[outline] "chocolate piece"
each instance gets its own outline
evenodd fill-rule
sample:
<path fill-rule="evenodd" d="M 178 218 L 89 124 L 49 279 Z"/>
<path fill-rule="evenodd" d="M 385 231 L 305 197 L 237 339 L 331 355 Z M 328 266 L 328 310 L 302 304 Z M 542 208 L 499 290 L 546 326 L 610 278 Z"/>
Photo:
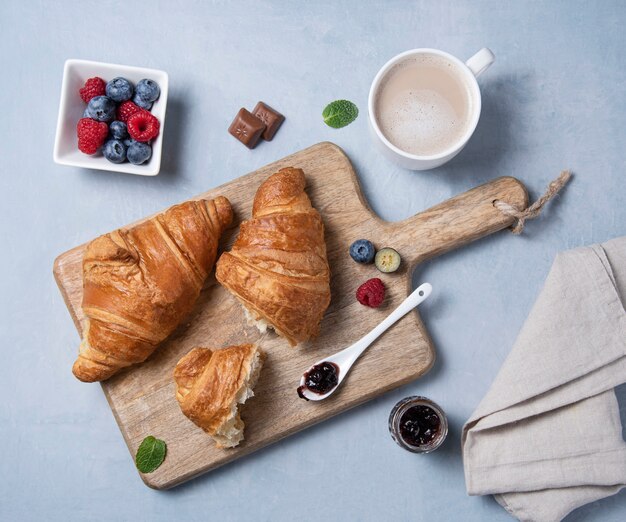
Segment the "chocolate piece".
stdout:
<path fill-rule="evenodd" d="M 244 108 L 241 108 L 228 129 L 229 133 L 249 148 L 252 149 L 256 146 L 262 134 L 266 130 L 266 125 L 258 118 Z"/>
<path fill-rule="evenodd" d="M 264 140 L 271 141 L 285 119 L 283 115 L 273 109 L 260 100 L 253 110 L 253 114 L 263 122 L 266 126 L 266 128 L 262 135 Z"/>

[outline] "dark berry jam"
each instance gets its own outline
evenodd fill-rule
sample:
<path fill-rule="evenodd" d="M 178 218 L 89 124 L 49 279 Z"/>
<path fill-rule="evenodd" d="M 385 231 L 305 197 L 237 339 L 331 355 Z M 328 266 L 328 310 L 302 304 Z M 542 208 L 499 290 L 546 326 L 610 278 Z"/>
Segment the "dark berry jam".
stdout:
<path fill-rule="evenodd" d="M 417 405 L 411 407 L 403 413 L 399 424 L 401 438 L 408 444 L 412 446 L 424 446 L 430 444 L 437 436 L 440 430 L 441 420 L 439 416 L 432 408 L 422 405 Z"/>
<path fill-rule="evenodd" d="M 302 398 L 306 399 L 303 393 L 303 389 L 306 388 L 312 392 L 320 395 L 324 395 L 337 386 L 339 370 L 338 366 L 331 362 L 325 361 L 314 366 L 304 374 L 304 385 L 298 388 L 298 395 Z"/>

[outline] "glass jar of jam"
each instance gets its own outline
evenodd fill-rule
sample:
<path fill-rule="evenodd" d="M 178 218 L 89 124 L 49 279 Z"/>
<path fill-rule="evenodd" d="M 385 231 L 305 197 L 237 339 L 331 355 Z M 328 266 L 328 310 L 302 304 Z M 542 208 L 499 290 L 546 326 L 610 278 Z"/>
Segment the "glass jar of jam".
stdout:
<path fill-rule="evenodd" d="M 403 448 L 413 453 L 430 453 L 439 447 L 444 441 L 448 432 L 448 423 L 446 415 L 438 405 L 427 398 L 419 396 L 410 396 L 398 402 L 391 411 L 389 419 L 389 431 L 394 441 Z"/>

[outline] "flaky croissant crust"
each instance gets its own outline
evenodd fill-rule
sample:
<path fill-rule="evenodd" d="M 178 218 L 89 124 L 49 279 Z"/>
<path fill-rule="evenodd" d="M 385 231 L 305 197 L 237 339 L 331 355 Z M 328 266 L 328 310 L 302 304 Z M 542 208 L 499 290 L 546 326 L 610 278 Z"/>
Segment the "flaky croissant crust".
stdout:
<path fill-rule="evenodd" d="M 230 252 L 224 253 L 219 259 L 216 270 L 216 276 L 219 282 L 235 295 L 256 318 L 265 320 L 292 345 L 305 341 L 318 334 L 321 320 L 330 302 L 330 275 L 324 239 L 324 225 L 318 212 L 312 206 L 304 190 L 306 182 L 303 170 L 294 168 L 285 168 L 269 177 L 259 188 L 254 200 L 252 219 L 241 224 L 239 235 Z"/>
<path fill-rule="evenodd" d="M 189 313 L 214 265 L 221 233 L 232 221 L 231 203 L 225 198 L 219 197 L 214 200 L 191 201 L 175 206 L 160 214 L 127 230 L 121 229 L 99 237 L 87 246 L 83 260 L 83 311 L 85 316 L 84 333 L 79 355 L 73 367 L 73 373 L 78 379 L 89 382 L 107 379 L 122 368 L 144 361 L 154 350 L 177 326 L 183 317 Z"/>
<path fill-rule="evenodd" d="M 223 446 L 220 441 L 228 446 L 235 445 L 239 442 L 244 426 L 237 408 L 238 404 L 246 401 L 258 377 L 258 370 L 256 375 L 250 375 L 254 368 L 254 359 L 259 357 L 262 362 L 264 356 L 254 344 L 243 344 L 216 350 L 208 348 L 196 347 L 179 360 L 174 371 L 174 380 L 176 384 L 176 398 L 184 414 L 198 426 L 218 441 L 218 446 Z M 221 433 L 228 426 L 230 430 L 239 432 L 232 444 L 228 443 L 228 433 Z"/>

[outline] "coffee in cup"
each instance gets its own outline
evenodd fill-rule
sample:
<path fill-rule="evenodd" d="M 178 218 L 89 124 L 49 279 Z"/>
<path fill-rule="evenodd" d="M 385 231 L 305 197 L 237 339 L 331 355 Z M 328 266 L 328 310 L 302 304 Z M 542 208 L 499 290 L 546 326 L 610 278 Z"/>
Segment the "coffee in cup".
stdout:
<path fill-rule="evenodd" d="M 433 54 L 418 54 L 407 58 L 393 66 L 382 79 L 375 102 L 375 115 L 382 133 L 393 144 L 400 149 L 411 154 L 422 156 L 429 156 L 439 154 L 461 140 L 466 133 L 469 125 L 471 112 L 471 96 L 462 76 L 455 65 L 442 56 Z"/>

